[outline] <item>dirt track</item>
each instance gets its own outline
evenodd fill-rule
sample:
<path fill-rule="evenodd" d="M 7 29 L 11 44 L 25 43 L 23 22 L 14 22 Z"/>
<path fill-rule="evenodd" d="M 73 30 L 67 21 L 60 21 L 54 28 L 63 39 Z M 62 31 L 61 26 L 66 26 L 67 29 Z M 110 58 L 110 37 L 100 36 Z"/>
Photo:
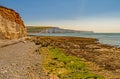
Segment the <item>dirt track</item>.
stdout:
<path fill-rule="evenodd" d="M 32 42 L 27 42 L 25 43 L 21 42 L 13 45 L 11 45 L 4 47 L 0 48 L 0 79 L 40 79 L 39 76 L 40 72 L 40 68 L 39 67 L 41 66 L 39 66 L 41 62 L 40 63 L 41 58 L 40 55 L 34 54 L 35 50 L 38 47 Z"/>

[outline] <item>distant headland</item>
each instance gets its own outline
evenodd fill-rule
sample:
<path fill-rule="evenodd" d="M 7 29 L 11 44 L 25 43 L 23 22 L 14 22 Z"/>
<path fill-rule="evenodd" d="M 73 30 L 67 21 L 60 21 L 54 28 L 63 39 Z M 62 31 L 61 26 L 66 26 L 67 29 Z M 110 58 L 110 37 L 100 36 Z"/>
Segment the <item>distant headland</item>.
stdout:
<path fill-rule="evenodd" d="M 26 26 L 27 28 L 27 32 L 30 33 L 95 33 L 92 31 L 85 31 L 77 30 L 65 29 L 57 27 L 43 26 Z"/>

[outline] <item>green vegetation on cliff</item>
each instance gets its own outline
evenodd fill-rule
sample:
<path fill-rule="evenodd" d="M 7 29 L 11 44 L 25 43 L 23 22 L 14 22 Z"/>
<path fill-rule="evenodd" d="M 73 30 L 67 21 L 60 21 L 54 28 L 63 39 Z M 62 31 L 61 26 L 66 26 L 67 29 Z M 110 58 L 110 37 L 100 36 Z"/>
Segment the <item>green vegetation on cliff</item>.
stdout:
<path fill-rule="evenodd" d="M 38 33 L 51 27 L 47 26 L 27 26 L 27 32 L 30 33 Z"/>
<path fill-rule="evenodd" d="M 93 33 L 93 31 L 86 31 L 74 30 L 61 28 L 57 27 L 47 26 L 27 26 L 27 29 L 28 33 Z"/>

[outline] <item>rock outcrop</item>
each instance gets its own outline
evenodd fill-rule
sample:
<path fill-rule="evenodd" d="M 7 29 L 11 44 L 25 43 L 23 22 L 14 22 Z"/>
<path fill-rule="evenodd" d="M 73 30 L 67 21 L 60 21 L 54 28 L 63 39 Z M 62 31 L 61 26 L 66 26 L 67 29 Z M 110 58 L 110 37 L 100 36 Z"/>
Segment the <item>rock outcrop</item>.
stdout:
<path fill-rule="evenodd" d="M 0 39 L 11 39 L 20 38 L 26 36 L 26 32 L 27 34 L 26 29 L 22 20 L 18 13 L 16 12 L 12 9 L 7 8 L 2 6 L 0 6 Z"/>

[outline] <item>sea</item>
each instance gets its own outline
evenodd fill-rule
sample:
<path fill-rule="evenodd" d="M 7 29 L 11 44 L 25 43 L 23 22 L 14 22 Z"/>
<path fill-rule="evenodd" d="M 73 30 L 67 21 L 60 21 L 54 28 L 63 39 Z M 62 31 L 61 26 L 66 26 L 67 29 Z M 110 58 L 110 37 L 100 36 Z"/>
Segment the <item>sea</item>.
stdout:
<path fill-rule="evenodd" d="M 120 47 L 120 33 L 38 33 L 34 34 L 30 34 L 28 35 L 42 36 L 66 36 L 79 37 L 83 37 L 96 38 L 98 39 L 100 43 L 105 44 L 111 45 L 112 46 L 116 46 Z"/>

